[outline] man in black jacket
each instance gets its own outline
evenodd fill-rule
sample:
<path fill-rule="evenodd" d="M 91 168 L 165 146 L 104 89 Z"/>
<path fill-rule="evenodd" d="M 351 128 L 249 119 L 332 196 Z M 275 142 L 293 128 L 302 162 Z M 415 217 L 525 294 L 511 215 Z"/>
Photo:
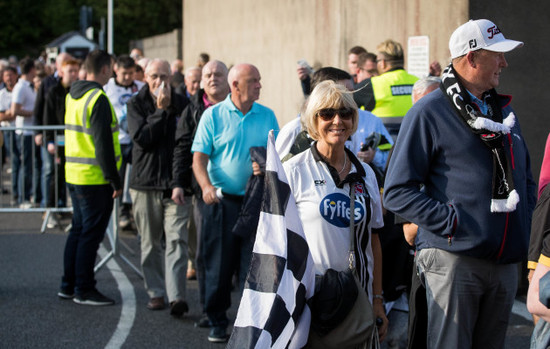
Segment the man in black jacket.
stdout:
<path fill-rule="evenodd" d="M 80 62 L 74 59 L 62 61 L 60 73 L 61 78 L 46 94 L 45 103 L 43 113 L 43 125 L 52 126 L 64 125 L 65 105 L 66 96 L 73 82 L 77 81 L 80 67 Z M 47 207 L 54 207 L 59 206 L 63 208 L 66 204 L 65 175 L 63 168 L 65 164 L 64 147 L 64 142 L 56 141 L 56 136 L 62 136 L 64 131 L 51 131 L 45 133 L 45 145 L 48 152 L 53 159 L 56 152 L 56 142 L 57 144 L 57 161 L 54 166 L 57 166 L 57 170 L 51 169 L 52 173 L 56 173 L 56 177 L 50 176 L 46 185 L 48 190 L 47 201 L 46 203 Z"/>
<path fill-rule="evenodd" d="M 62 77 L 62 67 L 64 62 L 75 59 L 69 54 L 64 52 L 57 55 L 55 62 L 56 70 L 54 74 L 50 75 L 43 79 L 37 92 L 34 109 L 34 125 L 39 126 L 44 125 L 45 117 L 45 111 L 47 92 L 58 84 Z M 41 147 L 42 169 L 42 173 L 44 185 L 45 186 L 42 190 L 45 204 L 51 207 L 49 204 L 52 200 L 49 196 L 50 192 L 48 186 L 53 179 L 54 171 L 54 157 L 52 153 L 47 151 L 46 147 Z M 45 146 L 42 133 L 37 133 L 35 137 L 35 143 L 39 146 Z M 61 119 L 63 122 L 63 113 Z"/>
<path fill-rule="evenodd" d="M 204 304 L 204 286 L 201 260 L 198 251 L 198 243 L 201 230 L 202 215 L 201 210 L 204 205 L 201 190 L 192 173 L 192 159 L 191 148 L 198 123 L 203 113 L 208 107 L 224 100 L 229 92 L 229 86 L 227 80 L 228 70 L 224 63 L 217 61 L 210 61 L 202 68 L 202 83 L 204 87 L 191 97 L 189 105 L 185 108 L 178 123 L 176 134 L 176 146 L 174 150 L 173 170 L 174 186 L 171 198 L 177 203 L 182 205 L 185 201 L 185 195 L 193 195 L 193 215 L 192 220 L 196 228 L 189 230 L 189 257 L 196 260 L 196 269 L 198 269 L 198 276 L 201 304 Z M 200 327 L 208 326 L 208 319 L 205 315 L 197 324 Z"/>
<path fill-rule="evenodd" d="M 183 110 L 183 99 L 173 91 L 170 85 L 170 65 L 166 60 L 154 59 L 148 65 L 145 72 L 147 84 L 134 96 L 128 102 L 128 130 L 133 142 L 132 158 L 133 164 L 130 180 L 130 193 L 132 197 L 135 221 L 141 237 L 141 262 L 146 289 L 150 299 L 147 307 L 151 310 L 159 310 L 165 307 L 164 297 L 167 296 L 173 316 L 181 316 L 189 310 L 186 301 L 186 283 L 188 224 L 192 200 L 184 200 L 177 204 L 171 199 L 172 191 L 172 165 L 177 119 Z M 163 265 L 161 240 L 164 232 L 166 241 L 164 262 L 166 271 L 163 275 Z"/>

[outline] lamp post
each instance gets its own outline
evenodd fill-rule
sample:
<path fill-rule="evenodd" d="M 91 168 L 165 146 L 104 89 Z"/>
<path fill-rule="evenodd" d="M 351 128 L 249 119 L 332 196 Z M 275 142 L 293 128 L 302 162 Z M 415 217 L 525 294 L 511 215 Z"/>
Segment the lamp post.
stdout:
<path fill-rule="evenodd" d="M 108 18 L 107 39 L 107 51 L 109 54 L 113 54 L 113 0 L 108 0 Z"/>

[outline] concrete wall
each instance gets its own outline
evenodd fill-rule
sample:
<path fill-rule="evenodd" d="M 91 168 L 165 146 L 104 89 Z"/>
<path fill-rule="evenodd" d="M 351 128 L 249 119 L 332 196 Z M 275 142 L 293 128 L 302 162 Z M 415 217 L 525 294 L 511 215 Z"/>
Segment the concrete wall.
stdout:
<path fill-rule="evenodd" d="M 352 46 L 361 45 L 373 52 L 378 44 L 389 37 L 406 45 L 408 35 L 430 35 L 432 57 L 444 63 L 448 60 L 447 40 L 453 28 L 466 21 L 468 8 L 467 1 L 461 0 L 457 1 L 443 0 L 435 2 L 427 0 L 280 0 L 276 1 L 260 0 L 213 0 L 187 1 L 183 5 L 183 40 L 184 62 L 188 65 L 193 65 L 199 52 L 208 52 L 213 59 L 219 59 L 230 65 L 242 62 L 248 62 L 257 65 L 262 75 L 263 87 L 260 102 L 274 110 L 281 125 L 294 118 L 303 100 L 300 85 L 296 75 L 297 61 L 304 58 L 314 67 L 334 66 L 346 69 L 347 51 Z"/>
<path fill-rule="evenodd" d="M 176 29 L 171 32 L 141 39 L 141 40 L 132 41 L 130 44 L 130 48 L 138 47 L 142 49 L 146 58 L 159 58 L 164 59 L 170 62 L 176 59 L 182 59 L 182 29 Z"/>

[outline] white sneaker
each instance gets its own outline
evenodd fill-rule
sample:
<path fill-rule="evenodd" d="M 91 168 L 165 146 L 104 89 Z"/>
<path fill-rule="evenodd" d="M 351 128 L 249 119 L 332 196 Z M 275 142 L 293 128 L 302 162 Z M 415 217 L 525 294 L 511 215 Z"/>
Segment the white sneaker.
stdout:
<path fill-rule="evenodd" d="M 57 225 L 57 223 L 53 216 L 50 215 L 48 219 L 48 221 L 46 225 L 48 229 L 52 229 L 56 227 Z"/>
<path fill-rule="evenodd" d="M 18 206 L 22 209 L 29 209 L 33 207 L 32 203 L 28 201 L 25 201 L 23 202 Z"/>
<path fill-rule="evenodd" d="M 130 227 L 131 223 L 131 222 L 129 218 L 125 216 L 121 216 L 119 222 L 119 227 L 122 229 L 128 229 Z"/>

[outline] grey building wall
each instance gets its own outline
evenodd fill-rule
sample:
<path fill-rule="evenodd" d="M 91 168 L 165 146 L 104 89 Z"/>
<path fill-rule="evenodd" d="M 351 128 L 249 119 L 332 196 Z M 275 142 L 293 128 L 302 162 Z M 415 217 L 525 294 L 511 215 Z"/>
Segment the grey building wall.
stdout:
<path fill-rule="evenodd" d="M 160 58 L 172 62 L 173 60 L 182 58 L 182 29 L 174 29 L 173 31 L 166 33 L 144 38 L 130 42 L 130 50 L 135 47 L 142 49 L 145 57 L 150 58 Z"/>
<path fill-rule="evenodd" d="M 208 0 L 196 1 L 188 0 L 183 2 L 183 40 L 184 62 L 187 66 L 195 64 L 197 55 L 201 52 L 208 52 L 212 58 L 224 61 L 228 66 L 236 63 L 247 62 L 257 65 L 261 73 L 263 86 L 260 102 L 274 110 L 281 126 L 295 117 L 302 102 L 302 94 L 296 73 L 297 61 L 303 58 L 315 67 L 332 66 L 346 69 L 347 51 L 352 46 L 361 45 L 373 52 L 379 43 L 390 37 L 406 46 L 408 35 L 429 35 L 431 40 L 431 56 L 443 63 L 448 60 L 447 40 L 453 28 L 467 19 L 468 1 L 394 0 L 274 0 Z"/>

